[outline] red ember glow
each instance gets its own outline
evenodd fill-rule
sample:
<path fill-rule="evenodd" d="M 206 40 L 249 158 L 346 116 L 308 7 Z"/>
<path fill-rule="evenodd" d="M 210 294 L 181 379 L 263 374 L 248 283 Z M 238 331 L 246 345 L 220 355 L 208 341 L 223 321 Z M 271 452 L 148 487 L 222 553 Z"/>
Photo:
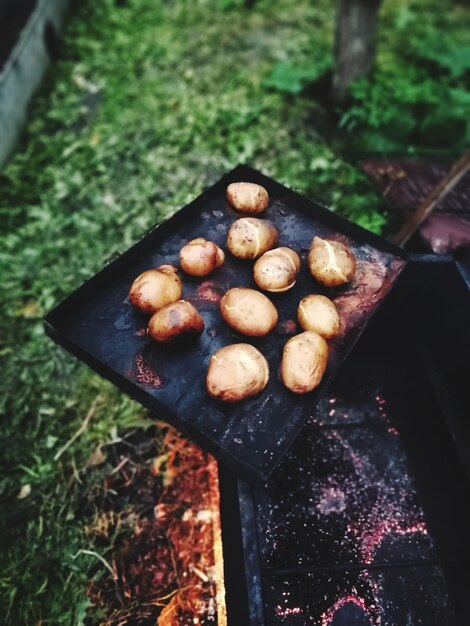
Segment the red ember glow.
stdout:
<path fill-rule="evenodd" d="M 286 617 L 290 615 L 293 615 L 302 614 L 302 609 L 299 607 L 287 607 L 283 609 L 283 608 L 278 605 L 275 608 L 275 614 L 281 617 Z"/>
<path fill-rule="evenodd" d="M 370 529 L 365 530 L 362 536 L 361 549 L 365 564 L 372 564 L 374 557 L 377 550 L 380 546 L 386 536 L 393 534 L 401 536 L 409 535 L 417 533 L 427 535 L 427 529 L 424 523 L 420 521 L 412 522 L 405 526 L 401 526 L 399 521 L 395 519 L 381 519 Z"/>
<path fill-rule="evenodd" d="M 329 609 L 322 614 L 321 619 L 321 626 L 329 626 L 331 623 L 337 611 L 345 605 L 349 603 L 355 604 L 357 606 L 362 609 L 369 619 L 371 626 L 380 626 L 381 622 L 380 614 L 374 618 L 369 612 L 364 599 L 353 595 L 348 595 L 338 599 Z"/>

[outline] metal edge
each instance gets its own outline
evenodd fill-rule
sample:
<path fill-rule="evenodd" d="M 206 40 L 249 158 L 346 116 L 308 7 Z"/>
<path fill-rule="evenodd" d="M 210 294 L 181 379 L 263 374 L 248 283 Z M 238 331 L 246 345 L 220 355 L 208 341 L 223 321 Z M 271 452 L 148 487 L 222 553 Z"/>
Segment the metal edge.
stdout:
<path fill-rule="evenodd" d="M 246 572 L 243 547 L 243 526 L 241 520 L 236 475 L 225 467 L 219 464 L 218 468 L 220 492 L 220 511 L 225 583 L 225 600 L 227 611 L 227 620 L 228 626 L 261 626 L 264 622 L 252 624 L 249 619 L 250 610 L 249 589 L 246 584 Z"/>
<path fill-rule="evenodd" d="M 265 623 L 262 579 L 261 574 L 261 567 L 259 559 L 260 549 L 258 538 L 258 531 L 256 523 L 256 515 L 255 511 L 253 487 L 238 478 L 237 482 L 241 529 L 242 535 L 243 552 L 245 567 L 245 579 L 248 590 L 249 600 L 249 622 L 250 626 L 259 626 Z"/>
<path fill-rule="evenodd" d="M 442 381 L 440 368 L 436 360 L 429 349 L 422 347 L 419 352 L 419 355 L 427 378 L 447 431 L 452 442 L 457 457 L 468 480 L 470 481 L 470 435 L 461 424 L 459 417 L 459 412 L 454 403 L 454 400 L 449 391 Z"/>
<path fill-rule="evenodd" d="M 456 266 L 463 280 L 467 286 L 467 287 L 470 291 L 470 268 L 469 266 L 465 264 L 460 262 L 456 262 Z"/>

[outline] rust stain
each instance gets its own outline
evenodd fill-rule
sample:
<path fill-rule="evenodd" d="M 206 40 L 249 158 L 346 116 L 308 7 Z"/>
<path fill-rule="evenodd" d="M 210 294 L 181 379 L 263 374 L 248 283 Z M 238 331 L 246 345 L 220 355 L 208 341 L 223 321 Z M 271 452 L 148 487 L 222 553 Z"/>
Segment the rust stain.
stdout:
<path fill-rule="evenodd" d="M 223 294 L 222 290 L 218 287 L 211 281 L 205 281 L 198 287 L 197 291 L 198 299 L 202 300 L 215 303 L 219 302 Z"/>
<path fill-rule="evenodd" d="M 153 369 L 150 365 L 146 364 L 143 355 L 139 354 L 135 358 L 135 365 L 134 372 L 135 378 L 138 383 L 147 385 L 159 388 L 163 388 L 166 384 L 165 380 L 156 372 Z"/>

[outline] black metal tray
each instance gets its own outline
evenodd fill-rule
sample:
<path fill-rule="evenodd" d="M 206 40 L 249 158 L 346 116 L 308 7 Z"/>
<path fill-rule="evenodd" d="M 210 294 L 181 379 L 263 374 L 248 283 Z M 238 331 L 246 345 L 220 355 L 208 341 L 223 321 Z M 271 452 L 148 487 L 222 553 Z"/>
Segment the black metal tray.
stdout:
<path fill-rule="evenodd" d="M 290 447 L 324 389 L 345 359 L 374 311 L 387 294 L 406 263 L 407 253 L 371 233 L 341 218 L 319 204 L 310 201 L 248 167 L 238 166 L 198 198 L 151 232 L 133 247 L 101 271 L 46 316 L 45 329 L 52 338 L 162 418 L 167 420 L 250 481 L 264 482 Z M 270 205 L 265 216 L 276 224 L 280 233 L 280 245 L 290 246 L 300 253 L 303 263 L 295 288 L 283 294 L 272 294 L 272 299 L 279 311 L 279 325 L 269 336 L 252 342 L 266 357 L 270 366 L 270 380 L 264 392 L 256 397 L 237 404 L 226 404 L 212 400 L 205 391 L 205 378 L 210 356 L 222 346 L 248 340 L 230 329 L 221 319 L 217 301 L 227 289 L 236 286 L 254 286 L 251 263 L 238 260 L 227 254 L 226 263 L 205 281 L 185 276 L 183 298 L 193 302 L 204 317 L 205 330 L 199 341 L 177 349 L 160 348 L 145 337 L 146 318 L 131 308 L 127 298 L 129 287 L 136 276 L 145 270 L 166 263 L 178 264 L 180 247 L 191 239 L 202 235 L 225 247 L 226 233 L 231 223 L 240 216 L 226 203 L 225 192 L 228 183 L 241 180 L 256 182 L 265 186 L 270 196 Z M 330 356 L 327 371 L 321 385 L 311 393 L 301 396 L 292 394 L 280 382 L 278 372 L 283 346 L 290 335 L 300 331 L 295 322 L 297 304 L 304 295 L 315 292 L 324 293 L 335 299 L 343 320 L 344 332 L 340 338 L 330 342 Z M 309 274 L 305 262 L 311 240 L 315 234 L 345 241 L 352 247 L 358 260 L 356 275 L 351 285 L 333 290 L 320 287 Z"/>
<path fill-rule="evenodd" d="M 393 293 L 372 321 L 341 373 L 304 427 L 300 436 L 262 489 L 258 489 L 221 470 L 222 537 L 230 559 L 225 561 L 229 624 L 283 624 L 287 626 L 314 624 L 325 626 L 377 624 L 403 626 L 410 624 L 458 626 L 470 623 L 468 593 L 470 562 L 470 445 L 468 379 L 470 368 L 470 285 L 452 260 L 417 256 L 410 261 Z M 245 580 L 244 594 L 239 579 Z"/>

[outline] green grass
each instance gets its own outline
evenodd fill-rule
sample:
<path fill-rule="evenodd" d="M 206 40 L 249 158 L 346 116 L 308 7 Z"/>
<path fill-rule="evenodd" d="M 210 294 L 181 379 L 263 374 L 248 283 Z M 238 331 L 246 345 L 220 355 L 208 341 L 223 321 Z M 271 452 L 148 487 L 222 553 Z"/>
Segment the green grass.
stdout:
<path fill-rule="evenodd" d="M 344 140 L 350 148 L 373 151 L 392 151 L 455 155 L 470 146 L 470 47 L 468 43 L 468 34 L 470 27 L 470 10 L 461 3 L 432 0 L 423 3 L 419 0 L 385 2 L 382 10 L 376 73 L 372 79 L 357 82 L 353 90 L 354 102 L 342 115 L 341 126 L 347 131 Z"/>
<path fill-rule="evenodd" d="M 107 574 L 95 557 L 78 553 L 81 549 L 101 551 L 85 536 L 83 504 L 90 493 L 100 493 L 108 466 L 85 466 L 95 448 L 147 417 L 139 407 L 57 347 L 43 334 L 42 317 L 47 310 L 141 236 L 147 229 L 189 201 L 239 162 L 245 162 L 378 231 L 383 225 L 380 201 L 358 168 L 331 151 L 317 129 L 324 113 L 302 89 L 303 81 L 326 67 L 331 54 L 334 2 L 301 0 L 259 1 L 253 10 L 244 10 L 242 2 L 222 0 L 177 1 L 129 0 L 120 8 L 110 0 L 82 2 L 70 20 L 60 54 L 32 106 L 28 125 L 18 152 L 0 176 L 0 273 L 2 280 L 0 328 L 2 436 L 1 440 L 0 521 L 1 552 L 0 603 L 3 624 L 82 624 L 87 610 L 86 581 Z M 296 72 L 300 87 L 274 88 L 269 79 L 275 66 L 286 64 L 314 67 L 314 73 Z M 405 10 L 403 1 L 387 8 L 381 37 L 385 43 L 392 39 L 397 19 Z M 92 406 L 95 411 L 85 432 L 55 461 L 59 450 L 79 428 Z M 394 46 L 380 53 L 389 66 L 400 53 Z M 26 498 L 17 498 L 24 485 L 32 490 Z M 434 0 L 420 3 L 436 9 Z M 420 8 L 413 4 L 412 15 L 419 14 Z"/>

